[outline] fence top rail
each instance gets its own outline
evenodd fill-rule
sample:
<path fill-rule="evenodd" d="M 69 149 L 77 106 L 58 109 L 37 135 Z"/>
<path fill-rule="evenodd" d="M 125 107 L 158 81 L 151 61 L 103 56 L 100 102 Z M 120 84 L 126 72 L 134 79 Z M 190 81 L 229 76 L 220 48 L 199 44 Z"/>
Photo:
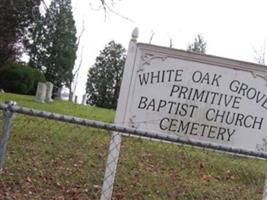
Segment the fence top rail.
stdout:
<path fill-rule="evenodd" d="M 17 106 L 15 102 L 11 101 L 11 102 L 0 103 L 0 110 L 23 114 L 26 115 L 49 119 L 59 121 L 70 123 L 102 129 L 112 131 L 123 133 L 126 133 L 132 136 L 138 136 L 174 143 L 188 145 L 203 148 L 211 149 L 235 154 L 239 155 L 243 155 L 253 157 L 267 159 L 267 153 L 238 148 L 234 148 L 230 146 L 218 144 L 210 142 L 198 141 L 187 138 L 176 136 L 178 135 L 171 135 L 159 132 L 143 130 L 128 127 L 94 120 L 86 119 L 73 116 L 66 115 L 49 112 L 39 110 L 25 107 Z"/>

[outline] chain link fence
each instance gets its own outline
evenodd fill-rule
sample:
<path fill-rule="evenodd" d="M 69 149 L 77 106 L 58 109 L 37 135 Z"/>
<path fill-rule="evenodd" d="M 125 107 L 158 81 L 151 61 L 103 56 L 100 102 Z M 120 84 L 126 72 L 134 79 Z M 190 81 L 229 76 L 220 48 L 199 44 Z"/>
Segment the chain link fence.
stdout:
<path fill-rule="evenodd" d="M 150 200 L 196 200 L 213 200 L 217 199 L 232 200 L 240 199 L 254 200 L 263 198 L 265 175 L 267 171 L 266 153 L 253 152 L 237 149 L 231 149 L 213 144 L 197 143 L 190 141 L 151 132 L 140 131 L 111 124 L 44 112 L 20 107 L 1 104 L 0 124 L 3 128 L 7 121 L 6 112 L 12 113 L 11 126 L 6 150 L 2 156 L 6 159 L 0 175 L 0 199 L 50 199 L 54 200 L 73 199 L 85 200 L 109 198 L 102 189 L 106 169 L 116 161 L 116 157 L 107 159 L 110 152 L 110 142 L 114 136 L 111 131 L 116 130 L 122 132 L 122 142 L 116 145 L 120 145 L 120 155 L 118 161 L 114 185 L 108 185 L 113 191 L 111 199 L 116 200 L 125 199 Z M 5 129 L 1 129 L 2 141 Z M 233 153 L 238 153 L 245 156 L 238 156 Z M 188 146 L 192 143 L 196 147 Z M 227 151 L 233 154 L 224 153 Z"/>

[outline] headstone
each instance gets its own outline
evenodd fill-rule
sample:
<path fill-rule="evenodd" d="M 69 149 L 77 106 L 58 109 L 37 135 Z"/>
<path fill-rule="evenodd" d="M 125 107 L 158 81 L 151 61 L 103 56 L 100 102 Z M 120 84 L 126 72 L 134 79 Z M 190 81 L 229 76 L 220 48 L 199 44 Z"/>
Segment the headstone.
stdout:
<path fill-rule="evenodd" d="M 53 101 L 52 98 L 53 87 L 53 83 L 49 82 L 46 82 L 46 96 L 45 100 L 46 102 L 50 102 Z"/>
<path fill-rule="evenodd" d="M 45 103 L 46 95 L 47 86 L 46 83 L 38 82 L 38 84 L 36 94 L 36 99 L 38 102 Z"/>
<path fill-rule="evenodd" d="M 74 93 L 72 92 L 70 92 L 69 97 L 69 101 L 73 102 Z"/>
<path fill-rule="evenodd" d="M 57 90 L 57 97 L 55 97 L 61 100 L 62 100 L 62 94 L 61 96 L 63 88 L 61 87 L 60 86 Z"/>
<path fill-rule="evenodd" d="M 69 100 L 69 89 L 64 86 L 63 86 L 59 88 L 58 89 L 57 94 L 57 98 L 61 100 Z"/>
<path fill-rule="evenodd" d="M 77 105 L 78 101 L 78 97 L 79 96 L 75 95 L 75 100 L 74 101 Z"/>
<path fill-rule="evenodd" d="M 87 100 L 87 96 L 88 95 L 84 94 L 82 100 L 82 104 L 84 105 L 88 104 L 86 102 Z"/>

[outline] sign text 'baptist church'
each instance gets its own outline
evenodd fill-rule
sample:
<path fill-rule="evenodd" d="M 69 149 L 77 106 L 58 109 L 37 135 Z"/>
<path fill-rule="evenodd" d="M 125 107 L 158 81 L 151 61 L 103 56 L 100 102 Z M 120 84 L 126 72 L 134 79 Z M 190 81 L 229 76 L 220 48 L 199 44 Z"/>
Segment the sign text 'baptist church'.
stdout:
<path fill-rule="evenodd" d="M 194 140 L 199 140 L 207 142 L 213 142 L 252 150 L 265 151 L 267 138 L 267 67 L 259 65 L 212 56 L 198 54 L 145 44 L 137 43 L 132 52 L 128 52 L 128 65 L 126 64 L 118 111 L 119 113 L 116 121 L 135 128 L 162 132 L 168 134 L 174 134 L 183 137 L 187 137 Z"/>

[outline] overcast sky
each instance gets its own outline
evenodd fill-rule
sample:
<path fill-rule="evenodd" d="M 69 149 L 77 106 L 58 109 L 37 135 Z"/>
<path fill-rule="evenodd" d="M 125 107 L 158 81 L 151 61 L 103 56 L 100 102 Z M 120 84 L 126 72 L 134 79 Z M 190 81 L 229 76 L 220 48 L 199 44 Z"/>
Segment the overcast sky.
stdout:
<path fill-rule="evenodd" d="M 139 35 L 138 42 L 148 43 L 152 33 L 154 33 L 152 44 L 164 46 L 169 46 L 169 39 L 172 38 L 173 44 L 173 48 L 182 49 L 186 49 L 187 45 L 194 40 L 194 37 L 199 33 L 203 35 L 207 42 L 207 54 L 247 61 L 255 62 L 253 49 L 259 51 L 263 48 L 264 42 L 267 38 L 267 27 L 266 23 L 267 17 L 267 0 L 171 0 L 125 0 L 115 1 L 112 9 L 121 15 L 131 19 L 127 20 L 109 11 L 106 16 L 104 12 L 98 9 L 100 0 L 73 0 L 73 11 L 78 33 L 80 33 L 83 21 L 85 30 L 82 36 L 78 57 L 81 55 L 81 49 L 83 49 L 83 60 L 81 69 L 79 73 L 77 93 L 84 94 L 85 90 L 85 84 L 88 70 L 94 63 L 96 57 L 99 53 L 110 40 L 114 40 L 122 45 L 127 49 L 133 27 L 139 27 Z M 77 58 L 76 65 L 80 62 Z"/>

